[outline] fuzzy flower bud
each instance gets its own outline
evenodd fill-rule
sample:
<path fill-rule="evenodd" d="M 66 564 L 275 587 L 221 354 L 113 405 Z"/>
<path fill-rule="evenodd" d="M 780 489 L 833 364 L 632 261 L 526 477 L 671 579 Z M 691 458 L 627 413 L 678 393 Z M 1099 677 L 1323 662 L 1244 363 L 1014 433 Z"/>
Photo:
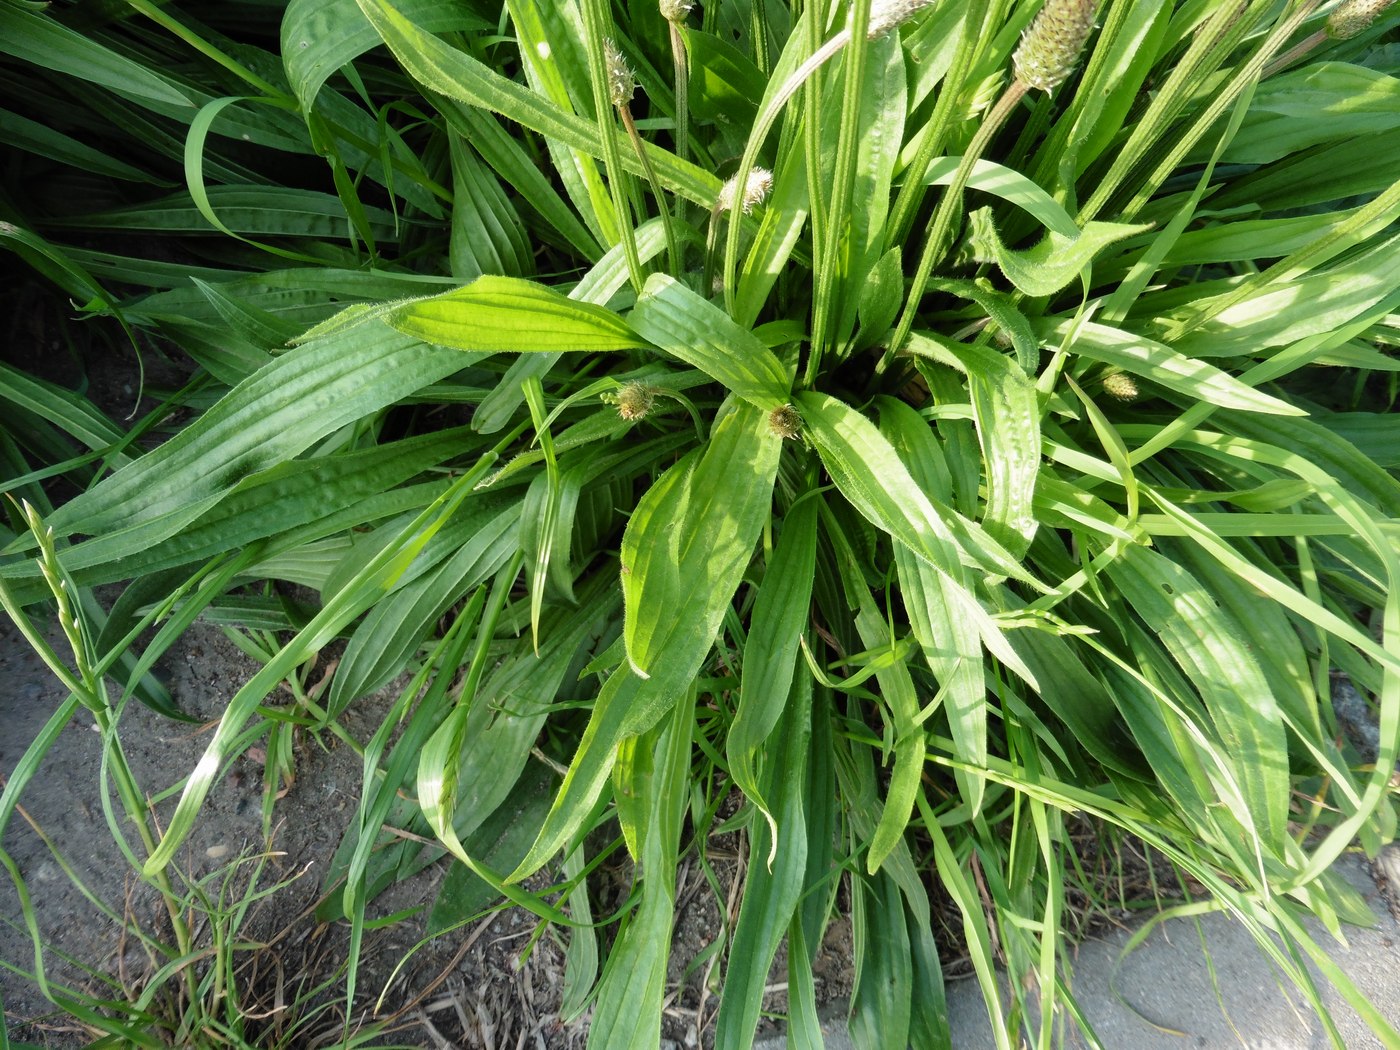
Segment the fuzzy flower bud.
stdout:
<path fill-rule="evenodd" d="M 635 80 L 631 69 L 621 51 L 612 39 L 604 40 L 604 56 L 607 75 L 607 85 L 610 101 L 616 107 L 621 108 L 629 105 L 635 89 Z"/>
<path fill-rule="evenodd" d="M 615 398 L 618 414 L 624 420 L 631 422 L 643 419 L 651 412 L 654 406 L 657 388 L 639 381 L 629 381 L 621 386 L 616 393 Z"/>
<path fill-rule="evenodd" d="M 674 23 L 680 23 L 684 21 L 694 5 L 690 0 L 659 0 L 659 9 L 662 16 L 668 21 Z"/>
<path fill-rule="evenodd" d="M 1336 40 L 1346 40 L 1358 35 L 1370 27 L 1377 18 L 1394 0 L 1345 0 L 1330 12 L 1325 29 L 1327 37 Z"/>
<path fill-rule="evenodd" d="M 762 203 L 772 188 L 773 177 L 771 172 L 762 168 L 753 168 L 748 174 L 742 194 L 738 194 L 737 175 L 725 182 L 717 198 L 716 207 L 720 212 L 733 210 L 737 202 L 745 214 L 749 214 L 756 205 Z"/>
<path fill-rule="evenodd" d="M 1094 26 L 1095 0 L 1047 0 L 1030 26 L 1023 34 L 1019 46 L 1013 57 L 1015 78 L 1028 87 L 1051 93 L 1070 76 L 1075 66 L 1081 50 Z"/>
<path fill-rule="evenodd" d="M 1105 376 L 1102 381 L 1104 391 L 1117 400 L 1124 402 L 1130 402 L 1136 400 L 1140 395 L 1140 390 L 1135 378 L 1130 374 L 1123 372 L 1114 372 Z"/>
<path fill-rule="evenodd" d="M 873 0 L 870 11 L 867 38 L 873 40 L 896 28 L 922 9 L 930 5 L 933 0 Z"/>
<path fill-rule="evenodd" d="M 768 418 L 769 425 L 772 432 L 779 437 L 785 439 L 795 439 L 800 435 L 802 428 L 802 418 L 791 404 L 785 404 L 771 411 Z"/>

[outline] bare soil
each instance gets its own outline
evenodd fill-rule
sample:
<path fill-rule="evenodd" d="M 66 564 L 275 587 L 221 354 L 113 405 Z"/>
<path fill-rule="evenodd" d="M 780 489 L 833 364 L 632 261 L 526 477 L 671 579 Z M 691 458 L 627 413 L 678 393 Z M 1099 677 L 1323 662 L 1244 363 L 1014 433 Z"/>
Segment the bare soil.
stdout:
<path fill-rule="evenodd" d="M 563 985 L 563 946 L 553 931 L 539 937 L 535 916 L 511 907 L 419 946 L 446 860 L 383 893 L 370 905 L 370 920 L 422 907 L 423 911 L 390 924 L 367 937 L 354 1000 L 354 1017 L 392 1018 L 395 1031 L 375 1044 L 429 1047 L 573 1047 L 586 1041 L 587 1014 L 567 1025 L 559 1015 Z M 50 979 L 93 994 L 113 994 L 82 966 L 140 990 L 152 968 L 130 927 L 168 939 L 170 926 L 157 896 L 139 882 L 115 843 L 100 803 L 101 739 L 91 716 L 79 709 L 49 752 L 2 841 L 33 898 Z M 348 923 L 320 923 L 313 914 L 331 857 L 356 809 L 362 768 L 355 751 L 328 735 L 302 739 L 295 756 L 295 780 L 280 786 L 270 858 L 260 884 L 288 883 L 256 907 L 239 935 L 262 948 L 238 953 L 247 1014 L 267 1013 L 305 989 L 326 983 L 326 990 L 301 1005 L 327 1008 L 314 1025 L 288 1034 L 291 1018 L 269 1017 L 265 1045 L 333 1046 L 342 1030 Z M 125 755 L 146 792 L 158 796 L 193 770 L 227 701 L 259 667 L 216 627 L 198 622 L 158 665 L 175 699 L 199 723 L 178 723 L 131 701 L 121 715 L 120 737 Z M 712 1035 L 722 907 L 731 922 L 737 909 L 738 836 L 730 834 L 708 851 L 711 867 L 727 894 L 721 902 L 696 863 L 682 864 L 665 1033 L 674 1046 L 703 1046 Z M 215 886 L 232 870 L 236 887 L 244 886 L 248 867 L 235 861 L 263 853 L 261 750 L 255 746 L 220 780 L 176 865 L 182 878 Z M 33 951 L 13 884 L 0 881 L 0 978 L 7 1023 L 16 1038 L 49 1047 L 83 1046 L 88 1034 L 53 1008 L 19 970 L 33 970 Z M 6 778 L 67 694 L 7 618 L 0 623 L 0 772 Z M 839 998 L 851 989 L 849 927 L 838 920 L 815 964 L 823 999 Z M 342 725 L 361 742 L 369 739 L 393 688 L 350 708 Z M 773 1009 L 782 1009 L 782 958 L 774 972 Z M 80 883 L 122 921 L 105 916 L 84 893 Z M 176 800 L 170 795 L 155 804 L 167 816 Z M 619 881 L 631 878 L 625 863 L 611 874 Z"/>

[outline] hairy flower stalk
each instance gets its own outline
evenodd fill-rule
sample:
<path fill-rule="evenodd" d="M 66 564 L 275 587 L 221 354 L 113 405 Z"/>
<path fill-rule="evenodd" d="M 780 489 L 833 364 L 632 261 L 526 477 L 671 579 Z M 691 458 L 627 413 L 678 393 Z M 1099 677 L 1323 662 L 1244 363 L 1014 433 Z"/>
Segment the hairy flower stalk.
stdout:
<path fill-rule="evenodd" d="M 682 267 L 682 258 L 662 187 L 650 161 L 630 109 L 631 100 L 635 92 L 635 76 L 617 44 L 611 39 L 606 39 L 603 46 L 609 99 L 618 112 L 640 164 L 651 186 L 662 221 L 668 249 L 668 261 L 673 274 L 680 274 Z"/>
<path fill-rule="evenodd" d="M 1028 91 L 1036 88 L 1051 93 L 1071 75 L 1094 24 L 1095 0 L 1048 0 L 1024 34 L 1013 58 L 1014 79 L 981 124 L 962 156 L 953 181 L 937 206 L 899 321 L 876 370 L 882 373 L 887 368 L 912 330 L 914 317 L 934 266 L 941 262 L 952 241 L 956 217 L 961 214 L 962 199 L 971 171 L 997 132 Z"/>
<path fill-rule="evenodd" d="M 582 18 L 594 115 L 608 189 L 631 285 L 637 294 L 641 293 L 646 277 L 638 250 L 634 221 L 634 208 L 639 204 L 631 176 L 624 168 L 612 111 L 624 108 L 631 101 L 633 78 L 620 50 L 610 36 L 612 25 L 610 9 L 604 0 L 582 0 L 579 6 Z"/>
<path fill-rule="evenodd" d="M 43 579 L 56 603 L 57 621 L 68 642 L 73 658 L 72 670 L 60 665 L 57 653 L 44 644 L 23 610 L 12 602 L 8 591 L 0 587 L 0 607 L 39 653 L 50 653 L 49 666 L 70 689 L 74 698 L 94 717 L 94 728 L 101 732 L 106 753 L 104 760 L 129 824 L 134 826 L 148 858 L 157 852 L 161 834 L 159 825 L 152 820 L 152 810 L 119 743 L 116 731 L 119 709 L 115 712 L 103 687 L 102 671 L 92 663 L 92 639 L 81 611 L 81 604 L 58 558 L 53 528 L 43 522 L 39 513 L 27 499 L 20 502 L 22 518 L 38 543 L 37 563 Z M 151 874 L 171 922 L 179 953 L 189 955 L 193 944 L 193 932 L 168 871 L 162 867 Z M 182 976 L 186 995 L 193 1000 L 197 994 L 191 968 L 186 967 Z"/>
<path fill-rule="evenodd" d="M 688 159 L 689 144 L 688 66 L 683 36 L 680 29 L 693 5 L 687 0 L 660 0 L 659 10 L 668 25 L 670 48 L 673 60 L 675 108 L 675 153 L 682 160 Z"/>
<path fill-rule="evenodd" d="M 1066 80 L 1073 71 L 1086 41 L 1094 26 L 1095 6 L 1093 0 L 1047 0 L 1028 29 L 1023 33 L 1020 44 L 1012 59 L 1017 82 L 1050 94 Z"/>

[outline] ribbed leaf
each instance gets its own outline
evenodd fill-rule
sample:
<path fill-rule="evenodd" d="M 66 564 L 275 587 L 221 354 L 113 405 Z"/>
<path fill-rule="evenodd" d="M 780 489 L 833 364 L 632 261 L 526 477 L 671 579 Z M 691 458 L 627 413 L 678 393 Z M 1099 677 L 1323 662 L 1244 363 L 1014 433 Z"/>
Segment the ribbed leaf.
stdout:
<path fill-rule="evenodd" d="M 1205 362 L 1186 357 L 1164 344 L 1134 333 L 1092 322 L 1078 323 L 1063 321 L 1042 332 L 1042 337 L 1049 335 L 1057 341 L 1073 333 L 1072 350 L 1081 356 L 1116 366 L 1197 401 L 1212 405 L 1275 415 L 1305 415 L 1305 411 L 1253 388 Z"/>
<path fill-rule="evenodd" d="M 1243 631 L 1192 575 L 1162 556 L 1138 546 L 1130 546 L 1109 567 L 1108 572 L 1131 605 L 1162 640 L 1203 697 L 1246 797 L 1249 813 L 1235 815 L 1260 835 L 1265 849 L 1281 849 L 1286 827 L 1289 791 L 1288 762 L 1285 735 L 1277 704 L 1255 656 L 1246 645 Z"/>
<path fill-rule="evenodd" d="M 742 1050 L 752 1045 L 772 962 L 801 895 L 807 855 L 806 820 L 803 808 L 807 758 L 811 737 L 812 679 L 804 673 L 782 697 L 781 726 L 763 773 L 763 795 L 770 800 L 777 831 L 765 823 L 755 825 L 750 839 L 748 877 L 731 944 L 715 1034 L 715 1050 Z"/>
<path fill-rule="evenodd" d="M 64 562 L 76 581 L 86 585 L 124 579 L 196 562 L 344 513 L 347 507 L 363 507 L 365 501 L 462 452 L 463 430 L 454 430 L 412 438 L 364 450 L 286 462 L 243 479 L 210 509 L 164 540 L 149 542 L 142 537 L 153 534 L 139 527 L 105 532 L 65 549 Z M 36 578 L 37 566 L 19 563 L 0 567 L 0 576 L 19 579 Z M 354 524 L 368 521 L 368 517 L 354 517 Z"/>
<path fill-rule="evenodd" d="M 693 699 L 675 705 L 673 717 L 660 733 L 645 733 L 638 745 L 655 750 L 655 758 L 644 765 L 655 770 L 652 789 L 643 796 L 643 855 L 639 858 L 642 877 L 641 902 L 610 957 L 599 991 L 589 1032 L 589 1046 L 607 1050 L 650 1050 L 660 1044 L 661 1023 L 674 914 L 680 835 L 688 797 L 691 743 L 694 720 Z"/>
<path fill-rule="evenodd" d="M 517 546 L 520 506 L 512 501 L 503 511 L 497 501 L 483 500 L 464 517 L 470 524 L 466 541 L 434 568 L 399 588 L 374 607 L 356 629 L 336 673 L 326 707 L 331 718 L 339 714 L 353 701 L 385 684 L 402 671 L 426 635 L 444 613 L 467 592 L 497 572 Z"/>
<path fill-rule="evenodd" d="M 816 500 L 810 497 L 794 506 L 784 520 L 784 525 L 755 602 L 746 645 L 738 706 L 725 740 L 733 781 L 773 820 L 758 781 L 755 762 L 784 711 L 791 689 L 801 635 L 810 617 L 810 601 L 816 554 Z"/>
<path fill-rule="evenodd" d="M 175 437 L 60 508 L 49 521 L 58 535 L 93 534 L 178 511 L 201 499 L 226 497 L 243 478 L 294 457 L 322 437 L 456 371 L 467 363 L 460 354 L 395 333 L 377 321 L 345 329 L 287 352 L 244 381 Z"/>
<path fill-rule="evenodd" d="M 342 201 L 332 194 L 285 187 L 254 185 L 215 185 L 202 188 L 207 204 L 226 228 L 240 234 L 272 236 L 297 236 L 343 240 L 350 228 Z M 154 201 L 98 212 L 65 217 L 58 225 L 91 229 L 127 230 L 168 233 L 214 233 L 214 228 L 194 198 L 185 191 Z M 366 209 L 373 234 L 378 240 L 393 241 L 397 233 L 393 215 L 382 208 Z"/>
<path fill-rule="evenodd" d="M 947 522 L 956 516 L 947 508 L 936 508 L 926 493 L 915 483 L 889 442 L 869 420 L 841 400 L 812 391 L 803 391 L 796 401 L 807 427 L 807 431 L 836 487 L 868 521 L 885 531 L 934 568 L 949 573 L 962 563 L 1025 580 L 1029 576 L 1005 550 L 978 530 L 959 528 L 969 547 L 965 553 Z"/>
<path fill-rule="evenodd" d="M 0 51 L 44 69 L 54 71 L 97 84 L 119 94 L 148 104 L 155 103 L 193 110 L 191 100 L 172 82 L 141 63 L 108 48 L 61 23 L 54 17 L 17 3 L 7 3 L 0 7 Z"/>
<path fill-rule="evenodd" d="M 497 113 L 547 137 L 595 158 L 602 154 L 595 123 L 562 110 L 548 99 L 505 77 L 426 32 L 387 0 L 356 0 L 361 9 L 409 73 L 426 88 Z M 649 147 L 648 155 L 662 183 L 690 200 L 709 207 L 720 188 L 719 178 L 662 150 Z M 636 174 L 645 174 L 629 142 L 621 145 L 623 165 Z"/>
<path fill-rule="evenodd" d="M 1002 242 L 991 217 L 991 209 L 984 208 L 973 211 L 970 216 L 971 229 L 970 240 L 973 256 L 978 262 L 994 262 L 1017 288 L 1029 296 L 1050 296 L 1066 287 L 1109 245 L 1148 230 L 1150 226 L 1092 221 L 1070 238 L 1051 229 L 1039 243 L 1023 251 L 1009 249 Z"/>
<path fill-rule="evenodd" d="M 381 43 L 381 38 L 353 0 L 289 0 L 281 25 L 281 54 L 288 80 L 303 108 L 310 111 L 323 83 L 340 68 Z M 400 6 L 407 16 L 430 33 L 460 30 L 484 31 L 494 27 L 457 0 L 400 0 Z"/>
<path fill-rule="evenodd" d="M 955 342 L 911 333 L 908 345 L 910 351 L 950 362 L 966 375 L 985 470 L 988 493 L 984 527 L 1014 555 L 1023 556 L 1037 528 L 1033 505 L 1041 458 L 1040 411 L 1035 385 L 1014 360 L 985 346 Z"/>
<path fill-rule="evenodd" d="M 639 502 L 630 519 L 622 544 L 625 634 L 629 664 L 639 675 L 672 674 L 673 666 L 696 666 L 711 644 L 769 512 L 781 441 L 768 427 L 761 413 L 748 405 L 736 405 L 715 424 L 708 444 L 670 469 Z"/>
<path fill-rule="evenodd" d="M 758 408 L 769 412 L 787 403 L 791 381 L 777 357 L 751 333 L 740 328 L 723 311 L 671 277 L 657 273 L 648 279 L 642 296 L 627 319 L 636 333 L 675 357 L 705 372 L 732 392 Z"/>
<path fill-rule="evenodd" d="M 518 278 L 485 275 L 457 290 L 395 307 L 385 318 L 395 329 L 425 341 L 462 350 L 527 352 L 594 351 L 640 348 L 646 345 L 618 316 L 605 308 L 569 298 L 545 286 Z"/>
<path fill-rule="evenodd" d="M 629 660 L 651 676 L 647 678 L 620 667 L 607 679 L 594 704 L 589 723 L 548 820 L 532 850 L 510 878 L 514 881 L 536 871 L 583 827 L 605 786 L 621 739 L 649 729 L 689 687 L 708 652 L 752 553 L 770 506 L 781 444 L 756 409 L 741 404 L 728 410 L 715 425 L 708 445 L 677 463 L 653 485 L 632 514 L 623 542 L 623 587 Z"/>

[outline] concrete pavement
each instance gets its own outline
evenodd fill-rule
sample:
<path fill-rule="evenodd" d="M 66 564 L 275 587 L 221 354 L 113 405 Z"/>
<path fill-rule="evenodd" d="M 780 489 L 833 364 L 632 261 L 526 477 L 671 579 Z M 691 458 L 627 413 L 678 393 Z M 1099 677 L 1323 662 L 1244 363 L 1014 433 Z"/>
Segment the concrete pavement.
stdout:
<path fill-rule="evenodd" d="M 1278 973 L 1240 923 L 1220 914 L 1193 920 L 1176 918 L 1158 926 L 1138 949 L 1119 959 L 1131 931 L 1118 931 L 1080 946 L 1073 969 L 1073 991 L 1105 1050 L 1323 1050 L 1331 1045 L 1323 1028 L 1300 993 Z M 1320 945 L 1395 1029 L 1400 1029 L 1400 930 L 1363 859 L 1347 857 L 1337 870 L 1363 894 L 1379 921 L 1375 929 L 1344 927 L 1349 947 L 1338 944 L 1320 928 L 1311 931 Z M 949 985 L 954 1050 L 992 1050 L 995 1044 L 983 999 L 974 980 Z M 1315 978 L 1347 1050 L 1393 1050 L 1375 1035 L 1315 969 Z M 841 1016 L 828 1025 L 828 1050 L 853 1050 Z M 786 1043 L 782 1038 L 758 1042 L 759 1050 L 780 1050 Z M 1085 1046 L 1081 1039 L 1065 1039 L 1064 1047 Z"/>

